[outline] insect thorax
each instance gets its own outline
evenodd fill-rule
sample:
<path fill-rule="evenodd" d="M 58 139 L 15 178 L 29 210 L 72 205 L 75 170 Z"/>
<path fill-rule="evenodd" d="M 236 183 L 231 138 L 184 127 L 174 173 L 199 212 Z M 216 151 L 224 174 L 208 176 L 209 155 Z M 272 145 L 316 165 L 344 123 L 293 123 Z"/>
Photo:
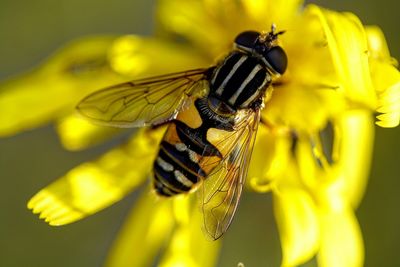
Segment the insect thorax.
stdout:
<path fill-rule="evenodd" d="M 259 59 L 254 56 L 238 51 L 232 51 L 221 63 L 217 65 L 211 76 L 210 83 L 210 97 L 214 97 L 223 102 L 234 110 L 247 108 L 251 108 L 265 93 L 265 91 L 271 83 L 271 76 L 267 69 Z"/>

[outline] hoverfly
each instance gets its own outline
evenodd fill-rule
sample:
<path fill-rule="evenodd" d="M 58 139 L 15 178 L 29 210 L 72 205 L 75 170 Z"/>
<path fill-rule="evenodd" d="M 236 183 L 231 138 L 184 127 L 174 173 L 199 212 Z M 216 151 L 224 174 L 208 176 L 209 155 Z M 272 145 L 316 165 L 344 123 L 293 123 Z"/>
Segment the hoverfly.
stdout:
<path fill-rule="evenodd" d="M 222 236 L 227 230 L 232 220 L 240 198 L 249 163 L 256 134 L 260 119 L 260 112 L 264 105 L 264 98 L 273 80 L 285 72 L 287 65 L 287 57 L 283 49 L 277 43 L 278 36 L 284 31 L 276 32 L 273 24 L 269 33 L 246 31 L 241 33 L 234 39 L 234 48 L 221 62 L 209 68 L 197 69 L 128 82 L 112 86 L 90 94 L 78 104 L 77 109 L 83 116 L 99 124 L 116 127 L 136 127 L 168 125 L 153 166 L 153 187 L 158 195 L 168 197 L 192 191 L 201 185 L 204 226 L 207 233 L 214 240 Z"/>

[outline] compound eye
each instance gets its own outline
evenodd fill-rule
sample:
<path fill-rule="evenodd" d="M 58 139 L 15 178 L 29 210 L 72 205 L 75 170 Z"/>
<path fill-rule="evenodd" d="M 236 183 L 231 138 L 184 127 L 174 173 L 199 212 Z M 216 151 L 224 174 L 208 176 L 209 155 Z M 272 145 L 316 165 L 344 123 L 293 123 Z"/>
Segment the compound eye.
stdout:
<path fill-rule="evenodd" d="M 247 31 L 240 33 L 235 39 L 235 44 L 240 47 L 245 48 L 253 48 L 257 41 L 259 36 L 260 36 L 260 33 L 255 31 Z"/>
<path fill-rule="evenodd" d="M 284 50 L 279 46 L 275 46 L 270 49 L 263 54 L 264 57 L 269 64 L 273 69 L 275 71 L 280 74 L 282 74 L 286 71 L 287 65 L 287 56 Z"/>

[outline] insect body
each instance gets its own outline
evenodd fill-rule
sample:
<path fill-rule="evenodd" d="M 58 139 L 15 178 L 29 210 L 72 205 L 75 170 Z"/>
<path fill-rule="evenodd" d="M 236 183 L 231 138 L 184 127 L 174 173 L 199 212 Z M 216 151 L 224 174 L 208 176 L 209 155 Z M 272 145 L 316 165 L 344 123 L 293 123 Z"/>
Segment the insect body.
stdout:
<path fill-rule="evenodd" d="M 154 162 L 154 175 L 153 184 L 157 194 L 167 197 L 191 191 L 200 186 L 202 194 L 202 206 L 206 231 L 214 239 L 219 238 L 229 227 L 239 201 L 259 122 L 265 94 L 274 78 L 284 73 L 286 69 L 287 59 L 284 50 L 276 44 L 277 37 L 284 32 L 276 32 L 273 24 L 271 32 L 262 34 L 254 31 L 244 31 L 235 38 L 234 48 L 223 61 L 210 68 L 198 69 L 119 84 L 96 92 L 83 99 L 77 106 L 78 111 L 86 117 L 98 123 L 116 127 L 134 127 L 153 126 L 167 123 L 169 124 Z"/>

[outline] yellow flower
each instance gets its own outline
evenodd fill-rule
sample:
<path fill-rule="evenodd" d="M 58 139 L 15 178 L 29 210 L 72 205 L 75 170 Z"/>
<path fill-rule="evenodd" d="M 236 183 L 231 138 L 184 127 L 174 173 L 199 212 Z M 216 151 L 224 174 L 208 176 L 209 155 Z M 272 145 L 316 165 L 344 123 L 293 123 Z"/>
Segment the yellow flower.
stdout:
<path fill-rule="evenodd" d="M 262 113 L 262 118 L 268 125 L 260 124 L 247 180 L 249 189 L 259 192 L 272 192 L 274 199 L 274 209 L 282 246 L 282 266 L 297 266 L 316 256 L 319 266 L 362 266 L 364 255 L 362 236 L 354 212 L 363 197 L 369 171 L 374 131 L 372 113 L 379 112 L 376 124 L 383 127 L 396 127 L 400 122 L 400 75 L 389 53 L 383 35 L 377 27 L 364 27 L 354 14 L 330 11 L 314 5 L 303 7 L 301 1 L 259 1 L 165 0 L 158 3 L 158 36 L 146 38 L 137 36 L 101 37 L 80 40 L 62 50 L 37 70 L 2 85 L 0 104 L 6 117 L 0 117 L 0 134 L 5 136 L 52 121 L 57 122 L 57 129 L 64 146 L 71 150 L 84 149 L 110 138 L 122 131 L 93 125 L 72 114 L 72 107 L 85 95 L 106 85 L 129 79 L 212 65 L 230 51 L 234 37 L 243 30 L 268 30 L 273 22 L 286 32 L 280 39 L 280 44 L 288 54 L 289 62 L 287 73 L 278 81 L 271 97 Z M 125 144 L 111 150 L 94 161 L 83 163 L 35 195 L 27 206 L 52 225 L 67 224 L 88 216 L 116 202 L 143 184 L 148 176 L 164 129 L 141 129 Z M 106 266 L 149 266 L 167 241 L 167 246 L 160 259 L 159 266 L 214 266 L 218 254 L 219 242 L 211 243 L 205 240 L 200 230 L 202 222 L 192 195 L 178 197 L 169 200 L 157 199 L 145 188 L 141 198 L 127 220 L 107 260 Z M 18 108 L 20 104 L 32 111 L 28 113 Z"/>

